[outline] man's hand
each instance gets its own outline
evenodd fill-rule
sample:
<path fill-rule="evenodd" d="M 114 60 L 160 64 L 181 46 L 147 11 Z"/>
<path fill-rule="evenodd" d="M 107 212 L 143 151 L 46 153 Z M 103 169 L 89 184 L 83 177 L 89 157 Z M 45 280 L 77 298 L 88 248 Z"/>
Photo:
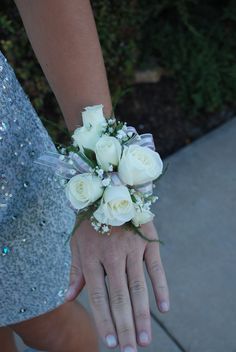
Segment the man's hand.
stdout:
<path fill-rule="evenodd" d="M 151 280 L 158 307 L 161 313 L 169 310 L 169 293 L 165 274 L 160 255 L 159 242 L 147 242 L 132 232 L 126 230 L 122 227 L 113 227 L 112 232 L 110 236 L 100 234 L 95 231 L 88 221 L 84 221 L 74 235 L 73 241 L 76 241 L 77 246 L 73 246 L 74 250 L 74 255 L 78 257 L 77 249 L 79 253 L 82 271 L 86 282 L 89 298 L 98 332 L 107 346 L 112 347 L 119 343 L 121 351 L 126 352 L 126 347 L 128 347 L 127 352 L 136 351 L 136 341 L 141 346 L 147 346 L 151 340 L 151 324 L 149 306 L 148 292 L 143 267 L 143 260 L 144 260 Z M 143 233 L 150 239 L 159 239 L 154 224 L 151 222 L 141 226 Z M 82 272 L 79 268 L 79 279 L 81 283 Z M 105 279 L 107 274 L 107 286 Z"/>

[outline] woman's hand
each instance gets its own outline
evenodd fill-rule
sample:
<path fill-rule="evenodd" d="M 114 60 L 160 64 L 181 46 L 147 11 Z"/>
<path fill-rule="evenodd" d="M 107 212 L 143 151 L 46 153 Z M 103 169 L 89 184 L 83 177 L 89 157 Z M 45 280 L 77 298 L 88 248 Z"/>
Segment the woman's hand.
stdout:
<path fill-rule="evenodd" d="M 119 343 L 121 351 L 126 352 L 125 347 L 128 347 L 127 352 L 136 351 L 136 341 L 141 346 L 145 346 L 149 344 L 151 340 L 151 324 L 149 306 L 148 292 L 143 269 L 143 258 L 145 262 L 152 284 L 158 307 L 161 313 L 169 310 L 169 293 L 165 274 L 160 255 L 159 242 L 147 242 L 132 232 L 126 230 L 122 227 L 113 227 L 111 236 L 98 234 L 92 227 L 88 221 L 84 221 L 74 235 L 73 239 L 78 245 L 73 248 L 79 250 L 82 271 L 86 282 L 90 303 L 94 316 L 97 329 L 104 342 L 110 347 L 116 346 Z M 141 226 L 143 233 L 150 239 L 159 239 L 153 223 L 151 222 Z M 107 286 L 106 288 L 105 275 L 107 275 Z"/>

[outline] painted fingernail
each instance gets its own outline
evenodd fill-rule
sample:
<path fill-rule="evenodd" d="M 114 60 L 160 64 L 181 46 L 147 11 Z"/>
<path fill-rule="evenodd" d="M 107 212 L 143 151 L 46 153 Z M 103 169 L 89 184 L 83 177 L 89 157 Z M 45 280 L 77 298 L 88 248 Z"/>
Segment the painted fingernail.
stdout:
<path fill-rule="evenodd" d="M 160 306 L 161 311 L 165 312 L 169 310 L 169 306 L 168 302 L 162 302 L 161 301 Z"/>
<path fill-rule="evenodd" d="M 123 352 L 135 352 L 135 349 L 133 347 L 129 346 L 128 346 L 124 348 Z"/>
<path fill-rule="evenodd" d="M 113 335 L 107 335 L 106 338 L 106 340 L 108 347 L 115 347 L 117 344 L 117 340 L 115 336 Z"/>
<path fill-rule="evenodd" d="M 144 331 L 139 334 L 139 338 L 141 343 L 146 344 L 149 342 L 149 338 L 148 334 Z"/>

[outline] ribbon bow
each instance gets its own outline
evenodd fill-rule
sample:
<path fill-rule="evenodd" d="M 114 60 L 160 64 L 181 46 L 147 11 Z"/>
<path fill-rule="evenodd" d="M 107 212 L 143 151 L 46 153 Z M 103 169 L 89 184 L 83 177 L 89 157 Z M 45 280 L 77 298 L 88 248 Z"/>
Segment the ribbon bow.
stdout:
<path fill-rule="evenodd" d="M 91 171 L 91 166 L 85 162 L 83 158 L 75 152 L 70 152 L 68 157 L 59 153 L 47 151 L 36 160 L 34 162 L 51 168 L 57 175 L 62 177 L 65 179 L 71 179 L 75 174 L 90 173 Z M 131 126 L 127 126 L 127 133 L 131 132 L 134 135 L 128 140 L 122 144 L 128 146 L 134 144 L 144 147 L 148 147 L 152 150 L 155 150 L 155 146 L 152 134 L 151 133 L 147 133 L 139 135 L 138 134 L 135 128 Z M 153 182 L 149 182 L 144 184 L 133 187 L 138 191 L 147 194 L 153 194 Z M 119 177 L 118 172 L 108 172 L 107 174 L 111 179 L 111 183 L 114 185 L 120 185 L 124 184 Z"/>

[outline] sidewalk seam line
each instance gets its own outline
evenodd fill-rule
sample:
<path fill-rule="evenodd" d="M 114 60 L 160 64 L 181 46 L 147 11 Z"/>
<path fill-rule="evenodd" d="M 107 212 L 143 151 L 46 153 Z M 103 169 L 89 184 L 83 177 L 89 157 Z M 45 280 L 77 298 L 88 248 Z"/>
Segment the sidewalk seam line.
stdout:
<path fill-rule="evenodd" d="M 187 352 L 187 351 L 173 334 L 171 334 L 169 330 L 167 328 L 155 315 L 152 311 L 151 309 L 150 312 L 152 318 L 162 329 L 166 334 L 173 342 L 182 352 Z"/>

